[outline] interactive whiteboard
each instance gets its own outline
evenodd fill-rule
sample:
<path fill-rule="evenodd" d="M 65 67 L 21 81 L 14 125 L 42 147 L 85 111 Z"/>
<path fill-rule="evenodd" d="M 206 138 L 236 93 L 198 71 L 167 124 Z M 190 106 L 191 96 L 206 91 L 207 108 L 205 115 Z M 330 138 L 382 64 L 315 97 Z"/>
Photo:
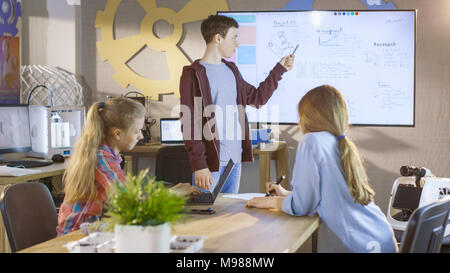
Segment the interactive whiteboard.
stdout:
<path fill-rule="evenodd" d="M 239 24 L 239 47 L 231 60 L 236 63 L 244 79 L 255 86 L 264 80 L 270 71 L 281 58 L 293 52 L 297 45 L 296 57 L 293 70 L 284 74 L 278 88 L 266 105 L 257 110 L 252 107 L 247 107 L 247 114 L 250 122 L 290 124 L 298 122 L 297 105 L 304 94 L 311 89 L 323 84 L 333 85 L 345 96 L 349 112 L 349 122 L 354 125 L 414 126 L 415 70 L 415 24 L 416 10 L 370 11 L 363 11 L 268 11 L 246 12 L 218 12 L 218 14 L 233 17 Z"/>

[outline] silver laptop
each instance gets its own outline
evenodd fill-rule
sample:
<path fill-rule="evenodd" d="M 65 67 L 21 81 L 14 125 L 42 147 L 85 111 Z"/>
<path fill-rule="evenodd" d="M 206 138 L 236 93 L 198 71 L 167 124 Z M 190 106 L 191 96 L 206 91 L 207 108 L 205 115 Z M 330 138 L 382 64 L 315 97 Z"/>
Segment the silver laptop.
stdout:
<path fill-rule="evenodd" d="M 202 194 L 191 196 L 189 200 L 188 198 L 187 204 L 190 205 L 212 205 L 221 191 L 230 174 L 232 169 L 233 169 L 234 163 L 231 158 L 230 159 L 224 171 L 220 177 L 218 182 L 212 192 L 203 192 Z"/>
<path fill-rule="evenodd" d="M 161 118 L 160 121 L 160 129 L 161 143 L 163 146 L 170 145 L 183 145 L 183 137 L 181 129 L 181 120 L 178 118 Z"/>

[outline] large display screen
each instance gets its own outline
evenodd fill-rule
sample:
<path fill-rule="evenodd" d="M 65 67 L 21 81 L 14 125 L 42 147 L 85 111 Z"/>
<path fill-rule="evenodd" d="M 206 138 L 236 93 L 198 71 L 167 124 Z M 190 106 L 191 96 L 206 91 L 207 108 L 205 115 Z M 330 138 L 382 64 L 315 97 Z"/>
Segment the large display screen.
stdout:
<path fill-rule="evenodd" d="M 297 46 L 294 69 L 284 74 L 276 91 L 266 105 L 257 110 L 247 106 L 247 114 L 250 122 L 290 124 L 298 122 L 297 105 L 304 94 L 311 89 L 320 85 L 327 84 L 336 87 L 345 97 L 349 112 L 349 122 L 354 125 L 414 126 L 415 72 L 415 25 L 416 11 L 412 10 L 394 11 L 290 11 L 218 12 L 218 14 L 234 18 L 239 24 L 239 47 L 231 60 L 236 63 L 244 79 L 256 87 L 265 79 L 272 68 L 282 57 L 294 52 Z"/>

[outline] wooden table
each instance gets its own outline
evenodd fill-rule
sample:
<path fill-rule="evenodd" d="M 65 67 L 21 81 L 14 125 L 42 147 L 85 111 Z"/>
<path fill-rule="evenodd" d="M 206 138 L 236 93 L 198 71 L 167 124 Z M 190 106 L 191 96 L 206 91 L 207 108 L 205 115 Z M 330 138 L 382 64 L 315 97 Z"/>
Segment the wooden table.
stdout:
<path fill-rule="evenodd" d="M 200 235 L 207 236 L 202 252 L 211 253 L 215 252 L 250 253 L 254 252 L 267 253 L 273 253 L 294 252 L 318 229 L 320 221 L 317 216 L 313 217 L 305 216 L 301 217 L 288 215 L 280 211 L 260 209 L 249 209 L 245 207 L 246 201 L 219 196 L 212 208 L 217 212 L 212 215 L 190 215 L 174 226 L 173 235 Z M 81 239 L 85 236 L 78 230 L 67 235 L 53 239 L 23 250 L 19 253 L 61 253 L 68 251 L 62 246 L 68 242 Z"/>
<path fill-rule="evenodd" d="M 41 170 L 41 172 L 33 174 L 21 176 L 13 177 L 15 176 L 0 176 L 0 195 L 2 195 L 5 189 L 9 186 L 13 184 L 29 181 L 33 181 L 48 177 L 53 177 L 61 175 L 64 173 L 68 161 L 67 160 L 63 163 L 54 163 L 50 165 L 42 167 L 33 168 L 33 170 Z M 10 248 L 4 225 L 2 217 L 0 217 L 0 253 L 10 252 Z"/>
<path fill-rule="evenodd" d="M 283 141 L 272 144 L 267 144 L 265 149 L 255 148 L 253 150 L 253 154 L 259 156 L 259 192 L 265 192 L 265 183 L 270 181 L 270 161 L 275 159 L 276 169 L 276 180 L 284 174 L 287 177 L 280 183 L 286 188 L 288 179 L 287 174 L 287 162 L 288 158 L 287 151 L 287 144 Z M 124 153 L 126 163 L 126 171 L 132 171 L 135 175 L 138 171 L 138 163 L 140 157 L 151 156 L 156 156 L 159 149 L 163 147 L 160 143 L 147 143 L 149 144 L 136 146 L 129 152 Z"/>
<path fill-rule="evenodd" d="M 39 173 L 32 174 L 21 176 L 13 177 L 15 176 L 0 176 L 0 185 L 8 185 L 22 182 L 27 181 L 36 180 L 47 177 L 51 177 L 61 175 L 64 173 L 66 167 L 67 161 L 63 163 L 54 163 L 51 165 L 46 166 L 42 167 L 32 168 L 32 170 L 41 170 L 41 172 Z"/>

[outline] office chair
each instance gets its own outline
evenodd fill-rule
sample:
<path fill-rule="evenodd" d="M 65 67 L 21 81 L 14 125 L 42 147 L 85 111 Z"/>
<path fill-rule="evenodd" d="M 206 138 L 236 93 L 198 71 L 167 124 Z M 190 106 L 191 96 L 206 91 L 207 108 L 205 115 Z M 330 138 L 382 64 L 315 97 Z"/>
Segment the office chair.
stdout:
<path fill-rule="evenodd" d="M 56 237 L 57 215 L 53 199 L 48 189 L 44 184 L 37 182 L 25 182 L 12 185 L 5 189 L 3 197 L 0 203 L 0 208 L 12 253 L 17 251 L 48 240 Z"/>
<path fill-rule="evenodd" d="M 184 145 L 176 145 L 174 146 L 165 146 L 158 150 L 156 158 L 156 168 L 155 173 L 157 181 L 164 181 L 174 185 L 180 182 L 192 184 L 192 171 L 187 151 L 185 149 Z"/>
<path fill-rule="evenodd" d="M 443 238 L 442 246 L 441 247 L 441 251 L 439 252 L 444 253 L 450 253 L 450 235 L 447 235 L 447 236 Z"/>
<path fill-rule="evenodd" d="M 400 244 L 400 253 L 439 253 L 442 244 L 443 238 L 448 221 L 450 209 L 450 200 L 448 197 L 447 199 L 432 203 L 417 209 L 413 212 L 409 220 Z"/>

